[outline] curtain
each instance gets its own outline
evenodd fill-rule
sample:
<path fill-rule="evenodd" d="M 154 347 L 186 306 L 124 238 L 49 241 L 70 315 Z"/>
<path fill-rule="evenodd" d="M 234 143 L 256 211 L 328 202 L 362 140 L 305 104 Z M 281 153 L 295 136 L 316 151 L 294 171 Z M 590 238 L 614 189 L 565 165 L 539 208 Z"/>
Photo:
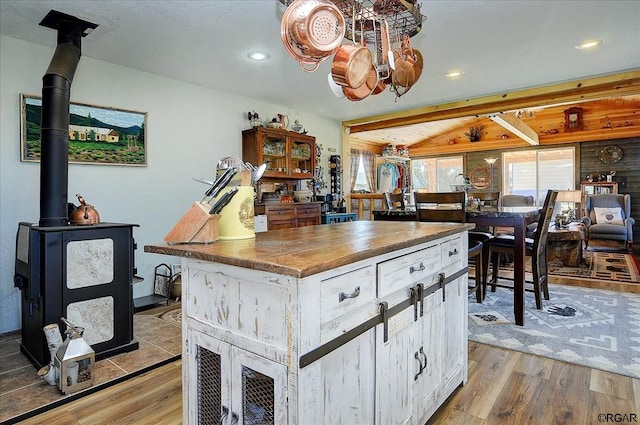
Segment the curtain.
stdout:
<path fill-rule="evenodd" d="M 351 150 L 350 169 L 351 185 L 350 190 L 353 193 L 356 182 L 360 160 L 362 159 L 366 181 L 368 186 L 368 191 L 372 193 L 376 191 L 374 190 L 375 172 L 375 161 L 376 155 L 370 152 L 353 149 Z"/>
<path fill-rule="evenodd" d="M 353 192 L 355 187 L 358 169 L 359 163 L 361 156 L 361 151 L 352 149 L 350 153 L 351 153 L 350 158 L 350 192 Z"/>
<path fill-rule="evenodd" d="M 376 156 L 374 153 L 363 151 L 362 153 L 364 169 L 365 173 L 366 180 L 371 192 L 372 193 L 376 192 L 375 187 L 375 175 L 376 171 L 375 162 Z"/>

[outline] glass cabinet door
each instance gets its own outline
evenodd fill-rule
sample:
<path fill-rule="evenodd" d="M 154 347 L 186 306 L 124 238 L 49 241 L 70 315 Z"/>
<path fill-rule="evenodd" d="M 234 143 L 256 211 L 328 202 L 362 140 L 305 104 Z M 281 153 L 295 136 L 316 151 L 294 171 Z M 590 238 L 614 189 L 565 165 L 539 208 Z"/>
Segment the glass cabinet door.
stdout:
<path fill-rule="evenodd" d="M 263 160 L 267 165 L 266 171 L 270 174 L 280 174 L 285 175 L 289 172 L 286 155 L 287 153 L 286 139 L 272 136 L 265 136 L 262 140 L 262 154 Z"/>
<path fill-rule="evenodd" d="M 290 157 L 291 161 L 291 175 L 302 175 L 311 177 L 313 170 L 313 155 L 315 155 L 313 143 L 309 141 L 293 139 L 291 145 L 291 153 Z"/>

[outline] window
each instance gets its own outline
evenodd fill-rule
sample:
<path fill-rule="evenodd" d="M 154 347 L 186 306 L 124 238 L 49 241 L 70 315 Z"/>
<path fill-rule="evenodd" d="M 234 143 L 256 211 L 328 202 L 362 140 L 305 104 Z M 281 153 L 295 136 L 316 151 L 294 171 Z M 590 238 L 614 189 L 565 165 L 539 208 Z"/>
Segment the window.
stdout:
<path fill-rule="evenodd" d="M 502 174 L 503 178 L 502 187 L 503 194 L 533 195 L 536 200 L 536 205 L 543 205 L 547 190 L 573 190 L 575 186 L 575 166 L 574 161 L 575 149 L 573 148 L 531 150 L 503 153 L 502 160 L 503 167 Z"/>
<path fill-rule="evenodd" d="M 463 156 L 457 156 L 455 157 L 446 157 L 422 159 L 414 159 L 411 161 L 412 173 L 412 183 L 414 190 L 425 189 L 430 192 L 451 192 L 451 185 L 458 184 L 456 178 L 463 173 Z"/>
<path fill-rule="evenodd" d="M 361 155 L 358 159 L 358 165 L 355 183 L 354 187 L 354 191 L 367 192 L 372 192 L 372 189 L 369 184 L 366 177 L 364 163 L 363 158 Z"/>

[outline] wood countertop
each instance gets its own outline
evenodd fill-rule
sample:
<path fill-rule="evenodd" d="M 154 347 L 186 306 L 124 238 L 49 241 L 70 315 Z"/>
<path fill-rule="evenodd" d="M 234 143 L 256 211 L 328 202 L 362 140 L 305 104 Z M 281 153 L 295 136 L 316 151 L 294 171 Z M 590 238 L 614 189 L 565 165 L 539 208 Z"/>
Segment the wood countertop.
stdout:
<path fill-rule="evenodd" d="M 301 278 L 369 258 L 416 245 L 474 228 L 475 224 L 446 223 L 354 221 L 350 222 L 276 230 L 256 234 L 255 239 L 220 241 L 210 244 L 161 244 L 144 246 L 144 252 L 184 257 L 266 271 Z"/>

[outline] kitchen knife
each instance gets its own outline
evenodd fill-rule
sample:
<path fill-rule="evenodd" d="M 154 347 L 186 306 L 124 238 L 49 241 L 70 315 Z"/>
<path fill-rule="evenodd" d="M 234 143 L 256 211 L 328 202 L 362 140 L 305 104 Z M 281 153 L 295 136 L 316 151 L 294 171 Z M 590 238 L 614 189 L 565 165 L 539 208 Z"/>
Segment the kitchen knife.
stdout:
<path fill-rule="evenodd" d="M 228 205 L 231 200 L 235 195 L 238 191 L 238 187 L 230 189 L 230 191 L 221 196 L 221 197 L 212 207 L 209 212 L 209 214 L 219 214 L 226 205 Z"/>
<path fill-rule="evenodd" d="M 225 188 L 232 179 L 239 171 L 237 168 L 229 168 L 221 175 L 219 179 L 214 182 L 214 187 L 207 191 L 206 195 L 213 199 L 219 194 L 221 190 Z"/>
<path fill-rule="evenodd" d="M 218 187 L 222 184 L 224 179 L 235 169 L 231 168 L 226 168 L 223 173 L 212 182 L 209 189 L 205 193 L 205 195 L 200 202 L 203 203 L 209 203 L 213 199 L 214 199 L 218 192 L 219 192 Z"/>
<path fill-rule="evenodd" d="M 192 180 L 205 184 L 209 186 L 213 185 L 214 182 L 205 178 L 196 178 L 192 177 Z"/>

